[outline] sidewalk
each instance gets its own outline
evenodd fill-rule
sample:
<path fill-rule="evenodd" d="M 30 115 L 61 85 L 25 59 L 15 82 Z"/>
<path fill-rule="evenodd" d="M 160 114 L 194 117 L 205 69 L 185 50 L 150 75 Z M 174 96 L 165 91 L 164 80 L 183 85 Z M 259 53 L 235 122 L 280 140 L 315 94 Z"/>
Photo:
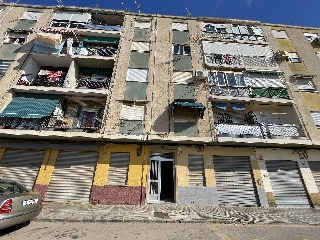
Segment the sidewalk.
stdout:
<path fill-rule="evenodd" d="M 218 223 L 249 224 L 259 223 L 260 224 L 301 224 L 320 225 L 320 209 L 315 209 L 311 208 L 307 209 L 303 208 L 295 209 L 258 208 L 240 207 L 221 207 L 211 206 L 189 205 L 161 204 L 139 206 L 125 205 L 127 206 L 104 205 L 98 205 L 66 203 L 44 203 L 42 213 L 34 220 L 39 221 L 54 221 L 87 222 L 130 222 L 128 221 L 140 222 L 207 222 L 206 221 Z"/>

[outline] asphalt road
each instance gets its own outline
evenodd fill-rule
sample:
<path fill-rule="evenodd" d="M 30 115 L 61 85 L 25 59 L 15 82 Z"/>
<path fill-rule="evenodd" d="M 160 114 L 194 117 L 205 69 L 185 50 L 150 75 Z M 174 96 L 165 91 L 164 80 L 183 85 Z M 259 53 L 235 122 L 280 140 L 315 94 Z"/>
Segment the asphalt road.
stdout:
<path fill-rule="evenodd" d="M 159 240 L 168 240 L 166 239 L 183 240 L 196 239 L 202 240 L 206 239 L 215 240 L 265 240 L 269 239 L 276 240 L 319 240 L 320 232 L 320 227 L 316 226 L 302 225 L 236 225 L 222 224 L 200 223 L 160 223 L 108 222 L 104 223 L 100 222 L 95 223 L 73 222 L 40 222 L 32 221 L 32 222 L 9 228 L 1 231 L 0 235 L 2 240 L 11 239 L 30 239 L 34 240 L 39 239 L 51 240 L 62 239 L 74 239 L 83 240 L 108 239 L 131 240 L 135 239 L 144 240 L 148 240 L 152 239 Z"/>

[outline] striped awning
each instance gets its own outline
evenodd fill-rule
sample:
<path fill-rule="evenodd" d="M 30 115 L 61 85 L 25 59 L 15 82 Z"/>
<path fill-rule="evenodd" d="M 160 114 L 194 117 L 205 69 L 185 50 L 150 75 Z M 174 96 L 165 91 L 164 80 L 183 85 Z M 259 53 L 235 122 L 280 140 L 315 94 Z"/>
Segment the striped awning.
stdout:
<path fill-rule="evenodd" d="M 25 93 L 18 93 L 12 100 L 0 115 L 1 117 L 5 117 L 36 118 L 40 118 L 50 116 L 59 102 L 62 97 L 58 95 L 35 94 Z"/>

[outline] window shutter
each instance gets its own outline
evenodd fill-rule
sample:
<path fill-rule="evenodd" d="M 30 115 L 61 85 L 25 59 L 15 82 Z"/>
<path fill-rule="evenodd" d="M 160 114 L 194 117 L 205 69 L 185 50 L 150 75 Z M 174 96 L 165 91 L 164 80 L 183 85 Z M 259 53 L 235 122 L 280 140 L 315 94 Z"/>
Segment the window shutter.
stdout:
<path fill-rule="evenodd" d="M 20 19 L 29 20 L 36 21 L 41 17 L 42 13 L 43 12 L 35 12 L 27 11 L 27 13 L 26 11 Z"/>
<path fill-rule="evenodd" d="M 147 76 L 148 78 L 148 69 L 128 69 L 127 72 L 127 76 L 126 81 L 133 81 L 142 82 L 146 82 L 148 81 Z"/>
<path fill-rule="evenodd" d="M 121 111 L 121 119 L 130 120 L 144 120 L 144 113 L 145 107 L 143 106 L 133 106 L 123 105 Z"/>
<path fill-rule="evenodd" d="M 266 83 L 266 87 L 271 87 L 275 88 L 279 87 L 282 88 L 286 88 L 282 80 L 279 75 L 275 74 L 267 74 L 263 75 L 265 76 Z"/>
<path fill-rule="evenodd" d="M 71 18 L 73 14 L 71 13 L 56 13 L 53 18 L 53 20 L 69 21 L 70 21 Z"/>
<path fill-rule="evenodd" d="M 239 46 L 240 54 L 243 56 L 256 56 L 256 53 L 253 45 L 243 44 L 241 44 L 237 45 Z"/>
<path fill-rule="evenodd" d="M 248 33 L 247 26 L 239 26 L 239 28 L 240 34 L 247 35 L 248 35 Z"/>
<path fill-rule="evenodd" d="M 221 50 L 220 43 L 218 42 L 213 42 L 203 41 L 203 49 L 205 54 L 212 54 L 216 53 L 217 54 L 221 54 Z"/>
<path fill-rule="evenodd" d="M 184 23 L 177 23 L 173 22 L 172 25 L 172 30 L 184 31 L 188 31 L 188 24 Z"/>
<path fill-rule="evenodd" d="M 311 115 L 317 127 L 320 128 L 320 112 L 310 112 Z"/>
<path fill-rule="evenodd" d="M 238 44 L 234 43 L 221 43 L 221 48 L 222 54 L 237 55 L 239 55 L 238 52 L 237 48 Z"/>
<path fill-rule="evenodd" d="M 185 31 L 179 31 L 175 30 L 173 31 L 172 32 L 172 43 L 179 44 L 188 44 L 189 42 L 189 32 Z"/>
<path fill-rule="evenodd" d="M 148 68 L 149 62 L 149 52 L 145 52 L 141 53 L 134 51 L 132 51 L 131 54 L 130 63 L 130 67 L 133 68 Z"/>
<path fill-rule="evenodd" d="M 91 14 L 89 13 L 76 13 L 72 14 L 72 15 L 70 19 L 70 21 L 77 22 L 87 23 L 91 18 Z"/>
<path fill-rule="evenodd" d="M 111 153 L 107 180 L 107 185 L 127 185 L 128 175 L 130 157 L 130 153 L 122 153 L 114 152 L 116 153 Z"/>
<path fill-rule="evenodd" d="M 272 33 L 275 38 L 280 38 L 287 39 L 288 37 L 285 31 L 284 30 L 282 31 L 272 30 Z"/>
<path fill-rule="evenodd" d="M 177 72 L 173 72 L 173 80 L 174 84 L 186 84 L 193 83 L 193 79 L 192 72 L 181 72 L 175 71 Z"/>
<path fill-rule="evenodd" d="M 151 22 L 135 22 L 135 28 L 150 29 L 151 27 Z"/>
<path fill-rule="evenodd" d="M 255 45 L 254 47 L 256 51 L 258 57 L 259 56 L 272 56 L 272 53 L 270 47 L 268 46 Z"/>
<path fill-rule="evenodd" d="M 142 52 L 146 52 L 150 51 L 150 44 L 146 42 L 133 42 L 131 46 L 131 50 L 134 51 Z"/>
<path fill-rule="evenodd" d="M 126 84 L 125 99 L 133 101 L 134 100 L 146 100 L 147 96 L 147 82 L 137 82 L 128 81 Z"/>
<path fill-rule="evenodd" d="M 245 81 L 247 86 L 249 85 L 253 87 L 265 87 L 265 79 L 264 79 L 262 74 L 256 73 L 248 73 L 246 77 L 245 76 Z"/>
<path fill-rule="evenodd" d="M 6 73 L 12 62 L 13 61 L 0 61 L 0 78 Z"/>
<path fill-rule="evenodd" d="M 189 186 L 201 186 L 199 187 L 205 186 L 204 168 L 203 166 L 204 164 L 202 155 L 188 155 L 188 161 L 189 179 Z"/>

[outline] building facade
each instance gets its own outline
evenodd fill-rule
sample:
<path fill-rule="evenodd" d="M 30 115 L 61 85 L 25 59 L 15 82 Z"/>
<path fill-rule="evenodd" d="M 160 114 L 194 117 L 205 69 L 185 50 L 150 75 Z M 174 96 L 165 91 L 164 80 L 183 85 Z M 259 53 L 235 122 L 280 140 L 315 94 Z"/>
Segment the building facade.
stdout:
<path fill-rule="evenodd" d="M 274 207 L 320 207 L 320 99 L 318 91 L 320 87 L 320 29 L 307 27 L 278 25 L 244 20 L 183 17 L 132 13 L 95 8 L 55 7 L 2 4 L 0 16 L 2 40 L 0 44 L 0 176 L 20 181 L 35 191 L 40 191 L 47 202 L 77 202 L 97 204 L 141 204 L 170 202 L 180 204 Z"/>

